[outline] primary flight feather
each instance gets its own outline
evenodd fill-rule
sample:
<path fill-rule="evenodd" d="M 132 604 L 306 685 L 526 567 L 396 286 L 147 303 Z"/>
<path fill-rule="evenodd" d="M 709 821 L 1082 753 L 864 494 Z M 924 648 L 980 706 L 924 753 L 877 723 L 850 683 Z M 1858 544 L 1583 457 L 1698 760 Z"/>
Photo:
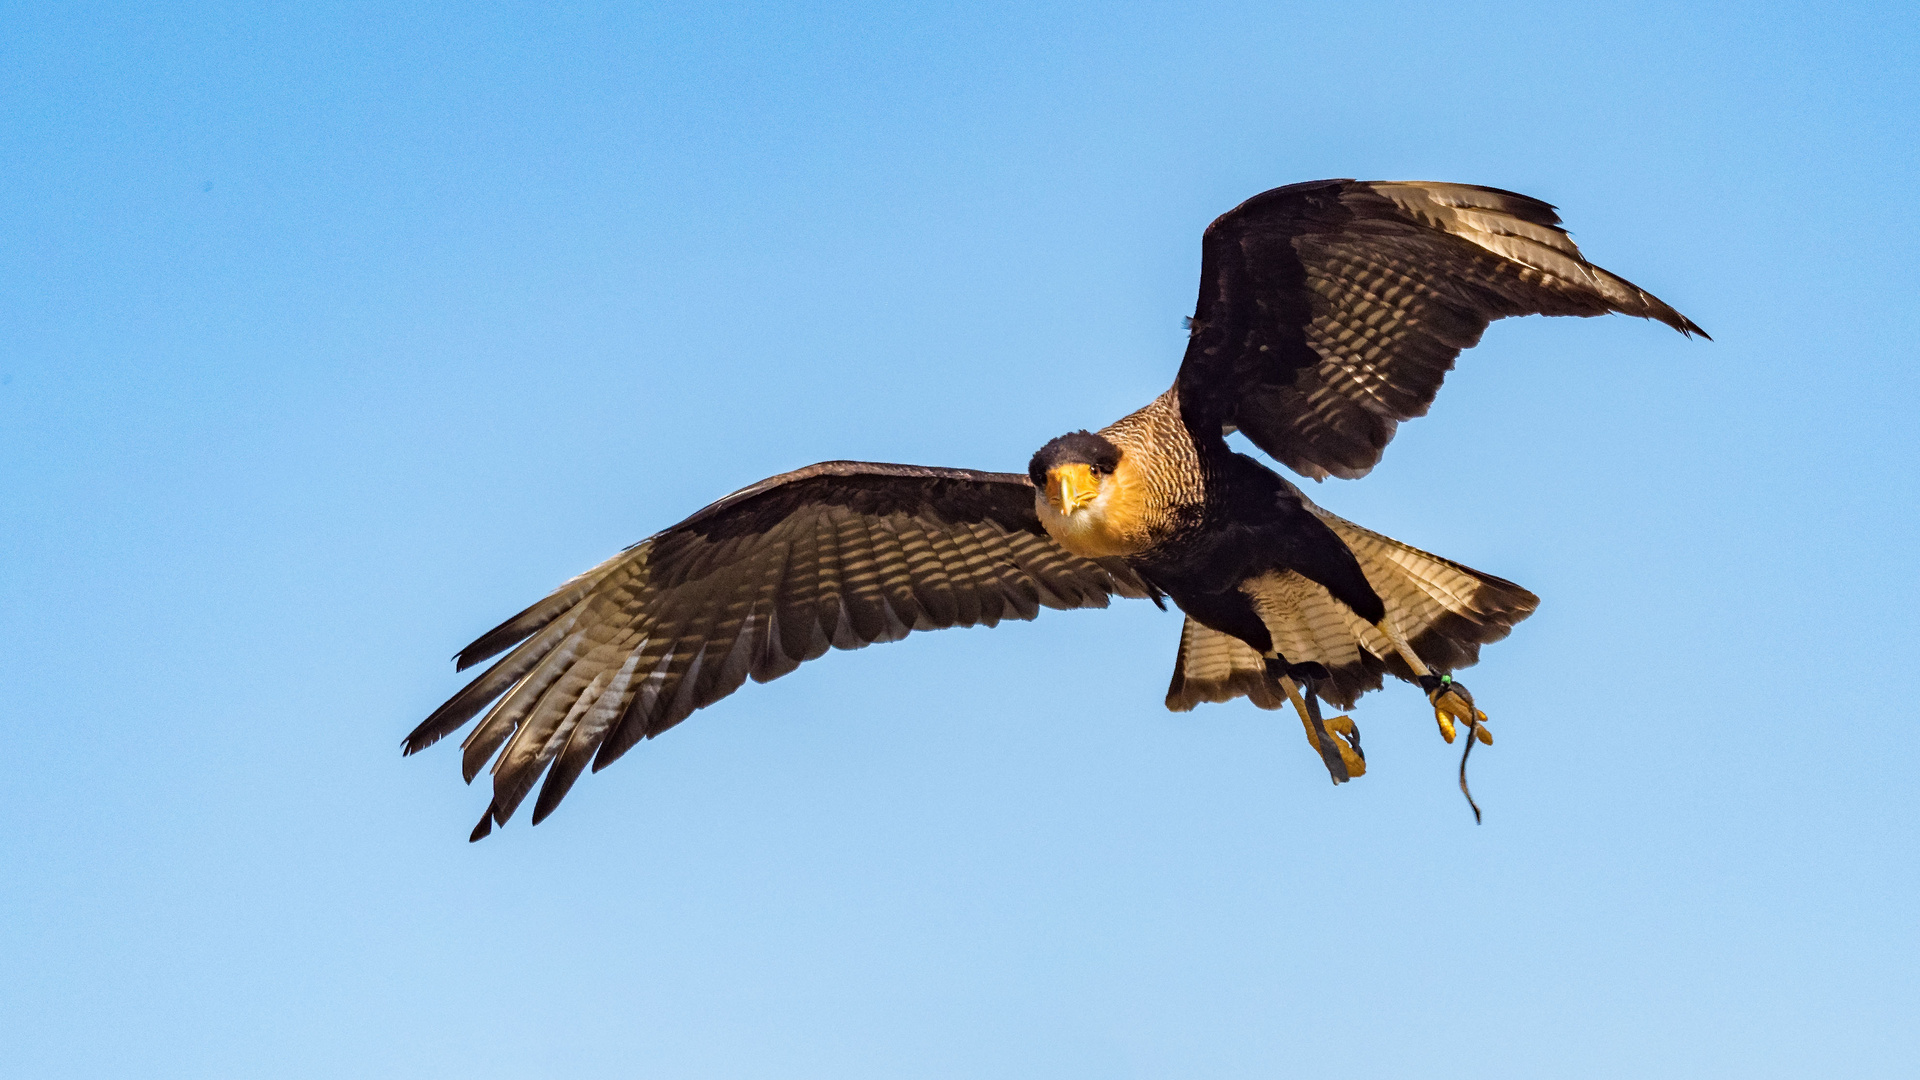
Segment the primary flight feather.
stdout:
<path fill-rule="evenodd" d="M 1320 700 L 1346 707 L 1389 674 L 1421 685 L 1449 742 L 1459 721 L 1486 743 L 1485 715 L 1451 675 L 1533 610 L 1538 599 L 1521 587 L 1362 529 L 1315 506 L 1296 486 L 1224 442 L 1233 429 L 1302 476 L 1359 478 L 1376 464 L 1399 422 L 1424 414 L 1457 356 L 1502 316 L 1628 314 L 1659 320 L 1687 335 L 1705 332 L 1660 300 L 1584 259 L 1548 204 L 1510 192 L 1456 184 L 1327 180 L 1268 190 L 1217 219 L 1203 236 L 1201 282 L 1186 353 L 1172 389 L 1098 433 L 1070 432 L 1039 449 L 1025 474 L 833 461 L 760 481 L 625 550 L 484 635 L 457 656 L 460 668 L 501 657 L 407 736 L 405 753 L 422 750 L 480 717 L 463 744 L 467 780 L 492 761 L 493 794 L 472 839 L 507 821 L 538 783 L 533 822 L 549 815 L 589 763 L 597 769 L 753 679 L 767 682 L 826 652 L 899 639 L 909 632 L 1035 618 L 1041 608 L 1105 607 L 1113 595 L 1173 602 L 1186 616 L 1166 705 L 1174 710 L 1245 695 L 1262 709 L 1291 705 L 1336 784 L 1365 772 L 1358 731 L 1348 716 L 1322 717 Z"/>

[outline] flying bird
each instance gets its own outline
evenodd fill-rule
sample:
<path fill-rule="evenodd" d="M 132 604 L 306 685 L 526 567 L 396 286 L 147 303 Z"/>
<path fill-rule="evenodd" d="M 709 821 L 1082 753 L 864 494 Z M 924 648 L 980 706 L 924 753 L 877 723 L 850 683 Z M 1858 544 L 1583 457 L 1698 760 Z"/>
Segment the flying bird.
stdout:
<path fill-rule="evenodd" d="M 485 634 L 456 656 L 459 669 L 504 655 L 417 726 L 403 746 L 414 754 L 481 717 L 462 745 L 466 780 L 491 763 L 493 795 L 471 839 L 506 823 L 539 782 L 532 822 L 548 817 L 590 762 L 596 770 L 744 685 L 774 679 L 833 648 L 855 649 L 919 631 L 1035 618 L 1042 609 L 1105 607 L 1114 595 L 1176 605 L 1185 615 L 1166 705 L 1178 711 L 1244 696 L 1263 709 L 1292 707 L 1335 784 L 1366 771 L 1358 730 L 1349 716 L 1322 716 L 1321 700 L 1344 709 L 1390 675 L 1420 686 L 1448 743 L 1467 724 L 1467 745 L 1491 741 L 1483 713 L 1452 675 L 1534 610 L 1538 598 L 1518 585 L 1400 543 L 1325 512 L 1290 481 L 1226 443 L 1232 431 L 1305 478 L 1357 478 L 1372 470 L 1401 421 L 1424 415 L 1457 357 L 1496 319 L 1527 314 L 1593 316 L 1615 312 L 1658 320 L 1688 336 L 1706 333 L 1663 301 L 1583 258 L 1549 204 L 1504 190 L 1446 183 L 1328 180 L 1283 186 L 1255 196 L 1215 220 L 1203 234 L 1200 291 L 1175 384 L 1153 401 L 1097 432 L 1072 431 L 1041 446 L 1024 474 L 846 461 L 824 462 L 755 483 L 626 549 Z"/>

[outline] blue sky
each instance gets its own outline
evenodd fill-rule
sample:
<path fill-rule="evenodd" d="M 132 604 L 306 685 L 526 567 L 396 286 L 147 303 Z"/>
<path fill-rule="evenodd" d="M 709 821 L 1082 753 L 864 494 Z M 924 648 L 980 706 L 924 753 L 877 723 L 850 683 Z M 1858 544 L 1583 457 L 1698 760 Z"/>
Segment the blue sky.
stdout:
<path fill-rule="evenodd" d="M 1912 5 L 523 6 L 183 6 L 5 5 L 0 20 L 0 716 L 14 766 L 0 790 L 0 1047 L 19 1076 L 1341 1077 L 1913 1075 L 1920 1066 L 1914 717 L 1916 485 L 1916 30 Z M 554 819 L 465 843 L 486 794 L 461 785 L 451 745 L 403 761 L 400 736 L 461 683 L 447 657 L 561 580 L 737 486 L 816 460 L 848 457 L 1016 470 L 1051 435 L 1108 422 L 1171 382 L 1208 220 L 1257 190 L 1320 176 L 1439 179 L 1505 186 L 1557 203 L 1587 253 L 1707 326 L 1711 345 L 1629 318 L 1498 323 L 1371 477 L 1310 492 L 1346 517 L 1534 588 L 1543 606 L 1469 675 L 1499 737 L 1473 764 L 1487 824 L 1474 828 L 1424 704 L 1405 687 L 1361 702 L 1370 775 L 1335 790 L 1290 717 L 1238 705 L 1163 711 L 1179 621 L 1138 603 L 835 655 L 725 701 L 579 785 Z"/>

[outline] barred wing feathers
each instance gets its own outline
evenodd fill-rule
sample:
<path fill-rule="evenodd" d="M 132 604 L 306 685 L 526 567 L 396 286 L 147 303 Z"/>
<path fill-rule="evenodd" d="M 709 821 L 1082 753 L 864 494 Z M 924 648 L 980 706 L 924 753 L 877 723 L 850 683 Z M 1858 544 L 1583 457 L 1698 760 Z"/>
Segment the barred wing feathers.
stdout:
<path fill-rule="evenodd" d="M 550 814 L 588 764 L 601 769 L 643 738 L 652 737 L 738 689 L 747 678 L 768 682 L 827 652 L 900 639 L 910 632 L 1035 618 L 1041 608 L 1105 607 L 1111 595 L 1150 597 L 1155 593 L 1122 563 L 1074 557 L 1048 538 L 1034 513 L 1034 491 L 1024 475 L 853 462 L 828 462 L 772 478 L 727 497 L 559 587 L 553 594 L 484 635 L 457 656 L 462 669 L 506 651 L 506 655 L 427 718 L 406 740 L 405 753 L 418 752 L 485 713 L 463 744 L 467 780 L 492 760 L 494 795 L 473 839 L 506 822 L 544 774 L 534 811 L 535 824 Z"/>
<path fill-rule="evenodd" d="M 1688 335 L 1706 333 L 1657 297 L 1587 261 L 1564 231 L 1552 205 L 1494 188 L 1441 183 L 1328 180 L 1280 187 L 1254 197 L 1210 224 L 1204 236 L 1200 293 L 1178 386 L 1191 420 L 1237 428 L 1277 460 L 1312 479 L 1361 477 L 1376 464 L 1400 421 L 1424 415 L 1461 350 L 1474 346 L 1492 319 L 1531 314 L 1593 316 L 1614 312 L 1656 319 Z"/>

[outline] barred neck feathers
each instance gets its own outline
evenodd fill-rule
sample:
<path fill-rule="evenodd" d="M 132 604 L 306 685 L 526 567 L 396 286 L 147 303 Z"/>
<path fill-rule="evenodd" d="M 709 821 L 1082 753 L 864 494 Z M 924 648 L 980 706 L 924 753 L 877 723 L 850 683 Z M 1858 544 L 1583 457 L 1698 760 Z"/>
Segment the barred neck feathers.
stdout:
<path fill-rule="evenodd" d="M 1152 521 L 1152 530 L 1161 538 L 1203 502 L 1206 496 L 1205 472 L 1198 447 L 1182 418 L 1177 389 L 1172 387 L 1147 405 L 1102 430 L 1101 434 L 1123 449 L 1127 458 L 1133 459 L 1137 483 L 1145 488 L 1139 497 L 1143 516 Z"/>

